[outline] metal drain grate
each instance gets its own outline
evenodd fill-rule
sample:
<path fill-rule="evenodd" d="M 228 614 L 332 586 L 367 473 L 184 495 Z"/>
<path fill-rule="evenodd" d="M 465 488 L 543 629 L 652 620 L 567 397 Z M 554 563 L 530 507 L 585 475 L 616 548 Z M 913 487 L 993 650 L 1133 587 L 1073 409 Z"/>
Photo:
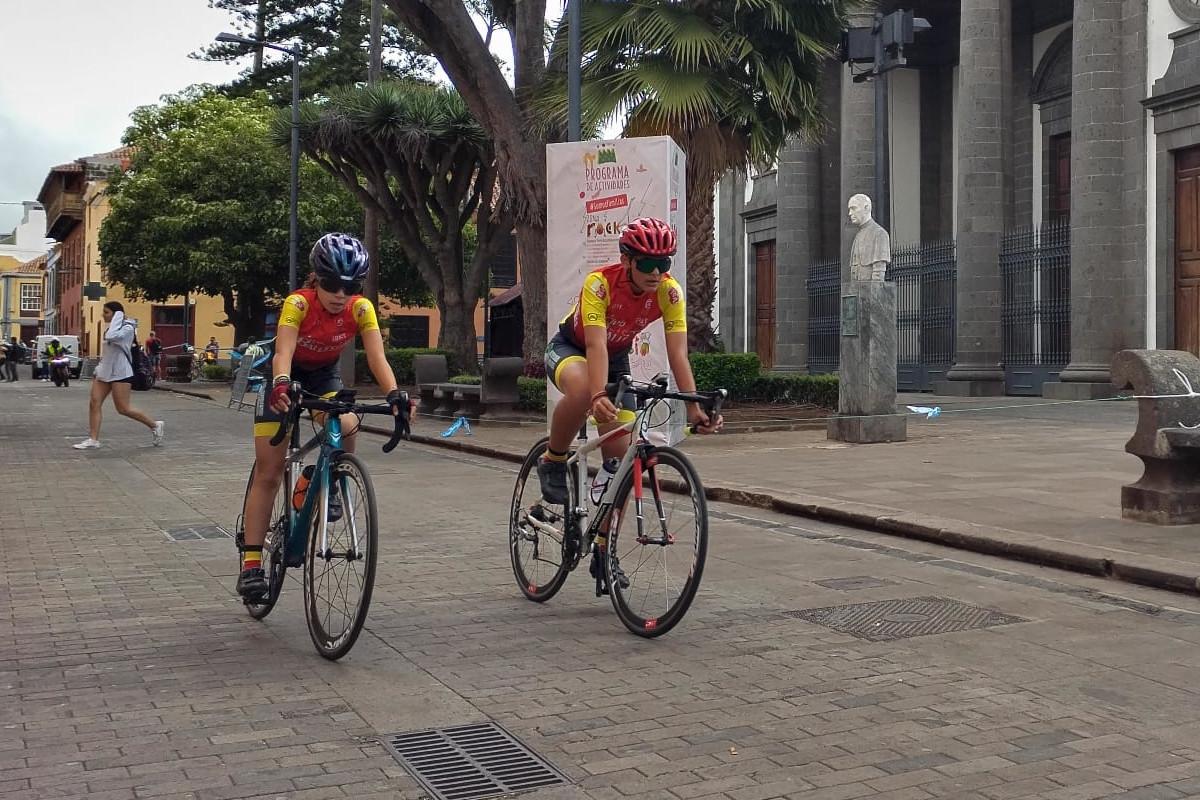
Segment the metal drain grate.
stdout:
<path fill-rule="evenodd" d="M 843 591 L 850 591 L 894 585 L 896 582 L 871 576 L 856 576 L 850 577 L 828 579 L 815 581 L 816 584 L 827 588 Z"/>
<path fill-rule="evenodd" d="M 200 524 L 198 525 L 188 525 L 172 527 L 164 530 L 166 536 L 173 541 L 208 540 L 230 538 L 232 535 L 219 526 L 208 524 Z"/>
<path fill-rule="evenodd" d="M 413 777 L 437 800 L 478 800 L 508 793 L 567 783 L 567 778 L 550 764 L 535 754 L 496 723 L 477 724 L 384 735 L 382 742 Z"/>
<path fill-rule="evenodd" d="M 920 597 L 786 612 L 790 616 L 802 619 L 870 641 L 886 641 L 918 636 L 990 627 L 1028 621 L 1020 618 L 940 597 Z"/>

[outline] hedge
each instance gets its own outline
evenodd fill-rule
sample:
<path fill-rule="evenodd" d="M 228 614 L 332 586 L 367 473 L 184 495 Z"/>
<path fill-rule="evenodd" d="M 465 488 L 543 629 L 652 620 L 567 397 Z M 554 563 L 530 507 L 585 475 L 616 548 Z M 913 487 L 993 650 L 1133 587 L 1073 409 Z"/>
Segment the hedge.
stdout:
<path fill-rule="evenodd" d="M 837 408 L 838 398 L 838 377 L 833 374 L 777 373 L 767 372 L 759 375 L 751 383 L 742 399 L 773 403 L 810 404 L 832 409 Z"/>
<path fill-rule="evenodd" d="M 450 351 L 433 348 L 385 348 L 385 355 L 393 370 L 399 384 L 411 386 L 416 383 L 412 360 L 414 355 L 431 354 L 440 354 L 446 357 L 450 376 L 456 375 L 458 371 L 454 354 Z M 355 361 L 355 368 L 356 380 L 362 381 L 371 377 L 364 350 L 356 350 Z"/>
<path fill-rule="evenodd" d="M 522 376 L 517 378 L 519 396 L 518 409 L 544 412 L 546 408 L 546 378 L 526 377 Z"/>
<path fill-rule="evenodd" d="M 723 388 L 728 390 L 732 399 L 742 398 L 755 379 L 760 375 L 761 363 L 756 353 L 691 353 L 689 359 L 698 390 L 702 391 Z"/>

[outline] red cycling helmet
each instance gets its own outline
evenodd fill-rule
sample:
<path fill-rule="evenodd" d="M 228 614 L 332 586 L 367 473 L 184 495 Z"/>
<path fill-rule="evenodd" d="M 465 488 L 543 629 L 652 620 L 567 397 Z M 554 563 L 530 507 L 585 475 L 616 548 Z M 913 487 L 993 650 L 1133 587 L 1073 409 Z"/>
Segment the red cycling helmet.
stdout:
<path fill-rule="evenodd" d="M 620 239 L 620 253 L 634 256 L 670 257 L 676 253 L 676 234 L 666 222 L 656 218 L 644 217 L 632 221 L 623 229 Z"/>

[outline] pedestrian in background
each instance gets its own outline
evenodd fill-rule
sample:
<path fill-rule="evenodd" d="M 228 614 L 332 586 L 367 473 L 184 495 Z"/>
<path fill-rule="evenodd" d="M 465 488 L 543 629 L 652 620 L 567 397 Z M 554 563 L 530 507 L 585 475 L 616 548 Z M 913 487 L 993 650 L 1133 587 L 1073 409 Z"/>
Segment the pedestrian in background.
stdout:
<path fill-rule="evenodd" d="M 23 345 L 18 341 L 17 337 L 13 336 L 8 344 L 5 365 L 8 382 L 15 382 L 18 380 L 17 369 L 17 365 L 23 361 L 25 350 Z"/>
<path fill-rule="evenodd" d="M 117 412 L 142 424 L 151 430 L 154 446 L 161 445 L 164 433 L 164 422 L 152 420 L 148 415 L 130 405 L 133 378 L 132 351 L 136 337 L 136 322 L 125 318 L 122 303 L 111 301 L 103 305 L 102 318 L 109 325 L 103 337 L 101 358 L 94 371 L 88 407 L 89 437 L 74 445 L 75 449 L 88 449 L 100 447 L 100 431 L 103 400 L 111 394 Z"/>
<path fill-rule="evenodd" d="M 161 357 L 163 350 L 163 346 L 161 341 L 156 335 L 155 331 L 152 330 L 143 344 L 145 352 L 149 360 L 156 380 L 161 380 L 163 377 L 160 367 Z"/>

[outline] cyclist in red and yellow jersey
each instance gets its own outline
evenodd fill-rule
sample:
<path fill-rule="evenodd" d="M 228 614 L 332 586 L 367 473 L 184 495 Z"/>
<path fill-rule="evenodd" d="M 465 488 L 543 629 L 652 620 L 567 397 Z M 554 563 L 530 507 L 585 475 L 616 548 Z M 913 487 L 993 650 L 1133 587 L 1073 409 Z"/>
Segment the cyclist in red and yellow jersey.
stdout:
<path fill-rule="evenodd" d="M 629 223 L 621 233 L 619 263 L 589 272 L 571 313 L 561 321 L 558 333 L 547 343 L 546 360 L 547 375 L 564 395 L 553 410 L 548 451 L 537 467 L 545 501 L 563 505 L 568 499 L 565 465 L 571 440 L 590 414 L 596 419 L 601 435 L 616 427 L 617 409 L 605 392 L 605 384 L 630 371 L 629 350 L 636 336 L 654 320 L 663 319 L 669 365 L 681 392 L 694 392 L 696 387 L 687 354 L 685 302 L 681 285 L 668 273 L 676 247 L 676 234 L 665 221 L 645 217 Z M 688 419 L 699 433 L 713 433 L 721 427 L 721 418 L 710 419 L 696 403 L 688 403 Z M 629 437 L 615 436 L 601 446 L 605 458 L 622 456 L 629 443 Z M 624 403 L 632 407 L 634 400 L 627 396 Z"/>
<path fill-rule="evenodd" d="M 255 470 L 246 503 L 242 570 L 237 583 L 237 593 L 250 600 L 261 596 L 268 590 L 261 558 L 272 502 L 282 480 L 287 446 L 286 440 L 273 448 L 270 444 L 290 406 L 288 391 L 291 381 L 300 381 L 306 392 L 330 397 L 343 387 L 338 370 L 339 355 L 360 333 L 371 373 L 393 407 L 393 413 L 415 414 L 415 403 L 401 411 L 396 378 L 386 358 L 375 310 L 370 301 L 358 294 L 370 267 L 366 252 L 359 240 L 346 234 L 329 233 L 319 239 L 309 255 L 312 271 L 306 287 L 291 293 L 284 302 L 277 329 L 272 365 L 274 378 L 270 393 L 255 420 Z M 335 521 L 342 513 L 341 500 L 334 490 L 329 499 L 329 516 Z M 353 453 L 355 446 L 355 427 L 343 433 L 343 448 Z"/>

